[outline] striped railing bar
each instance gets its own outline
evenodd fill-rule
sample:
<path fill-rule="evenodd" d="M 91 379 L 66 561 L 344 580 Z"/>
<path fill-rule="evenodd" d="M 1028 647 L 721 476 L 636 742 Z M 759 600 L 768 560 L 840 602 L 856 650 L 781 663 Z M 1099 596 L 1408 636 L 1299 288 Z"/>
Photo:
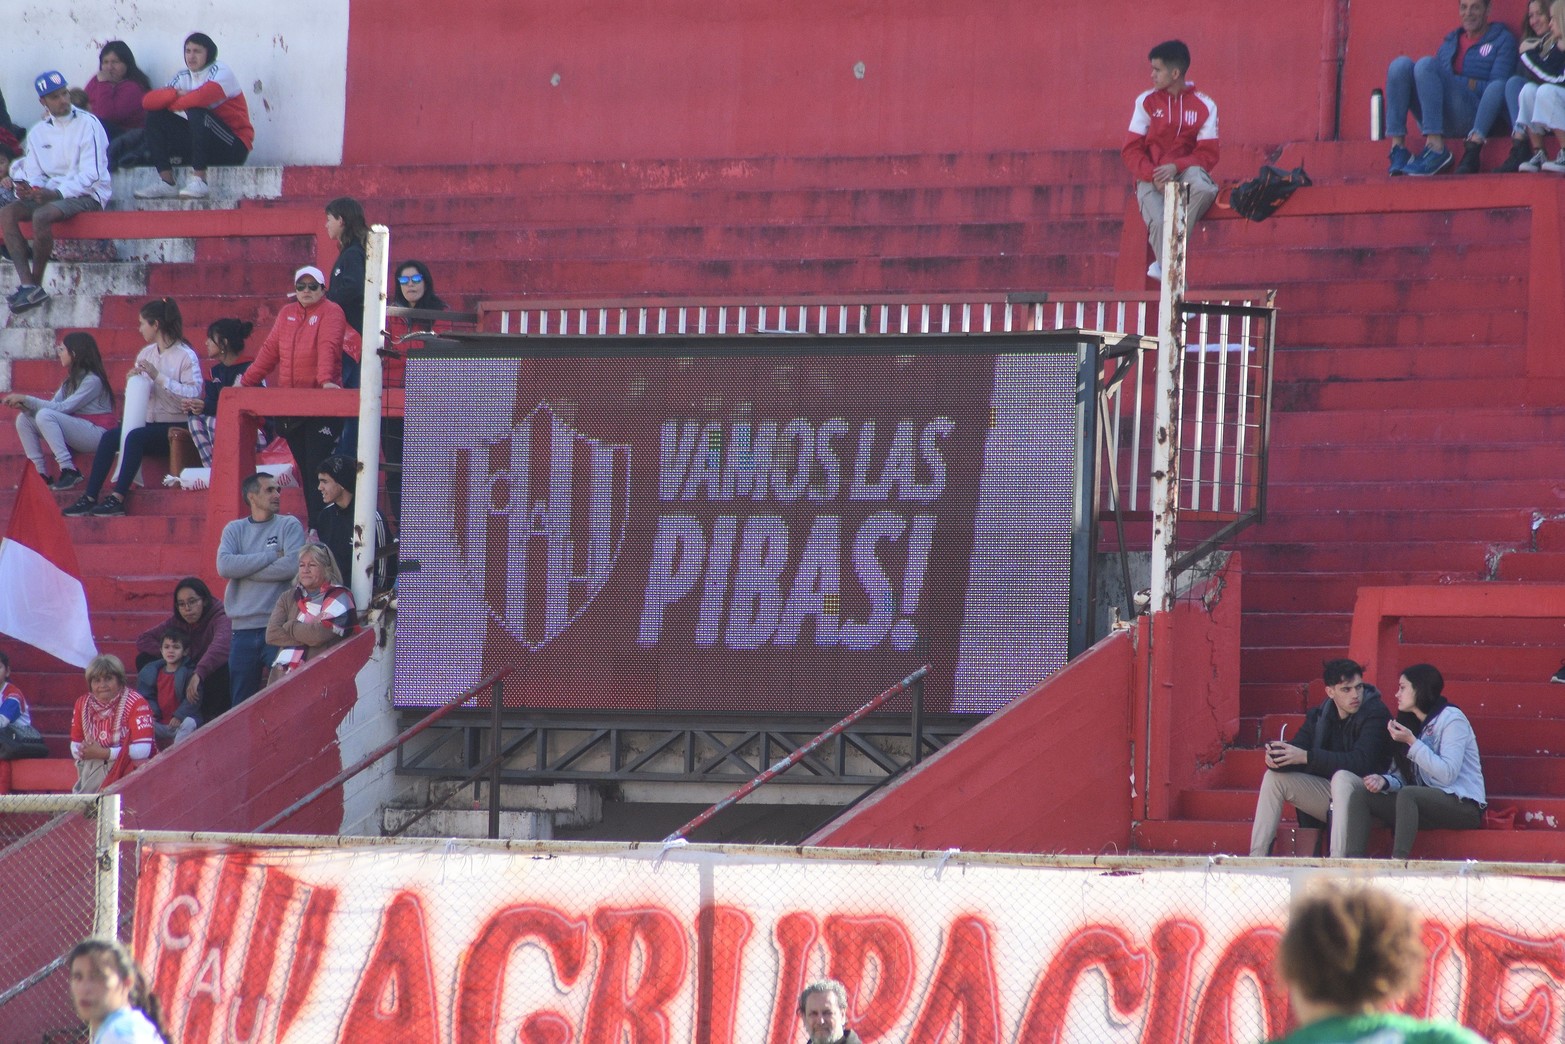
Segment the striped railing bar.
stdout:
<path fill-rule="evenodd" d="M 1241 320 L 1241 338 L 1248 348 L 1241 363 L 1241 392 L 1237 409 L 1240 440 L 1237 446 L 1233 505 L 1232 510 L 1238 513 L 1242 508 L 1246 457 L 1250 440 L 1248 424 L 1248 414 L 1251 397 L 1249 392 L 1251 379 L 1251 355 L 1256 350 L 1252 345 L 1251 317 L 1243 316 Z"/>
<path fill-rule="evenodd" d="M 1209 331 L 1207 317 L 1203 312 L 1196 323 L 1198 351 L 1196 357 L 1195 387 L 1192 391 L 1193 402 L 1186 402 L 1192 408 L 1194 433 L 1188 447 L 1192 458 L 1188 476 L 1190 497 L 1187 507 L 1199 509 L 1201 505 L 1200 494 L 1202 483 L 1207 397 L 1207 373 L 1209 368 L 1206 359 L 1210 352 Z M 1190 340 L 1188 322 L 1183 338 L 1187 360 Z M 1181 382 L 1183 389 L 1189 382 Z"/>

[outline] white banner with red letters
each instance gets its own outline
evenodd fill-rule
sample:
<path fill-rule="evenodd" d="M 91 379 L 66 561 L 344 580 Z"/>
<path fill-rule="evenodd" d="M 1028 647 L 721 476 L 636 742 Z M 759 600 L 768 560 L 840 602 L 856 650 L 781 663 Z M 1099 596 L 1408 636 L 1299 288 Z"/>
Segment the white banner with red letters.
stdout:
<path fill-rule="evenodd" d="M 1250 1044 L 1285 1031 L 1291 1014 L 1274 958 L 1291 896 L 1308 872 L 1228 870 L 1203 864 L 1126 869 L 1015 865 L 962 855 L 943 861 L 893 853 L 825 858 L 780 849 L 637 851 L 553 845 L 520 852 L 470 847 L 373 847 L 333 850 L 151 844 L 144 847 L 135 917 L 135 948 L 182 1044 L 225 1041 L 594 1044 L 789 1042 L 803 1039 L 794 1008 L 802 984 L 829 974 L 848 985 L 850 1025 L 868 1042 Z M 1429 968 L 1411 1010 L 1463 1020 L 1494 1041 L 1558 1041 L 1565 1021 L 1565 882 L 1452 872 L 1377 877 L 1424 912 Z"/>

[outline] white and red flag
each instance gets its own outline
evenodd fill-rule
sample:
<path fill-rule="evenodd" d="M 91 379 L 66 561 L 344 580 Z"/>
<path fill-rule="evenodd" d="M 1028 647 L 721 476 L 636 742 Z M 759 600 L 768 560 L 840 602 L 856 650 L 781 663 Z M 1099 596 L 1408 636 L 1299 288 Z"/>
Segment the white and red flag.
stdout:
<path fill-rule="evenodd" d="M 87 602 L 74 549 L 56 502 L 36 469 L 24 461 L 16 502 L 4 539 L 0 541 L 0 632 L 36 647 L 71 665 L 84 668 L 98 654 L 90 625 Z"/>

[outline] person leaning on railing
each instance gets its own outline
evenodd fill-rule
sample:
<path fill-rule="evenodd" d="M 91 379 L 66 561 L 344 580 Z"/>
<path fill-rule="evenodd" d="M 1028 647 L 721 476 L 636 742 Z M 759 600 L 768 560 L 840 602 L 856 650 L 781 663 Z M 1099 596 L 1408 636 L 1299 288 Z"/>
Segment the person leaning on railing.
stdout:
<path fill-rule="evenodd" d="M 420 260 L 410 259 L 398 264 L 390 304 L 394 307 L 430 312 L 448 311 L 448 307 L 438 294 L 429 267 Z M 444 325 L 431 319 L 409 316 L 388 317 L 387 330 L 395 354 L 388 354 L 383 360 L 382 381 L 384 388 L 402 388 L 404 384 L 406 366 L 402 353 L 418 342 L 404 340 L 413 334 L 440 332 Z M 393 519 L 400 518 L 401 469 L 404 425 L 402 416 L 387 416 L 382 418 L 381 437 L 381 453 L 387 467 L 386 488 Z"/>

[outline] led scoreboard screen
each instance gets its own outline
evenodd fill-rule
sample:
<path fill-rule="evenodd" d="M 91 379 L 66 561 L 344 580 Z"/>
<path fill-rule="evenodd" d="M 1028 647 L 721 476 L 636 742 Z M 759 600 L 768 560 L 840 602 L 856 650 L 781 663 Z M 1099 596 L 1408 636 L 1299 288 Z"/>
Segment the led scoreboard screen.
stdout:
<path fill-rule="evenodd" d="M 927 662 L 925 705 L 928 712 L 990 713 L 1063 666 L 1084 625 L 1088 455 L 1094 339 L 810 340 L 780 338 L 591 344 L 496 338 L 437 342 L 408 356 L 395 697 L 398 706 L 432 706 L 507 666 L 506 705 L 626 711 L 794 714 L 844 714 Z"/>

